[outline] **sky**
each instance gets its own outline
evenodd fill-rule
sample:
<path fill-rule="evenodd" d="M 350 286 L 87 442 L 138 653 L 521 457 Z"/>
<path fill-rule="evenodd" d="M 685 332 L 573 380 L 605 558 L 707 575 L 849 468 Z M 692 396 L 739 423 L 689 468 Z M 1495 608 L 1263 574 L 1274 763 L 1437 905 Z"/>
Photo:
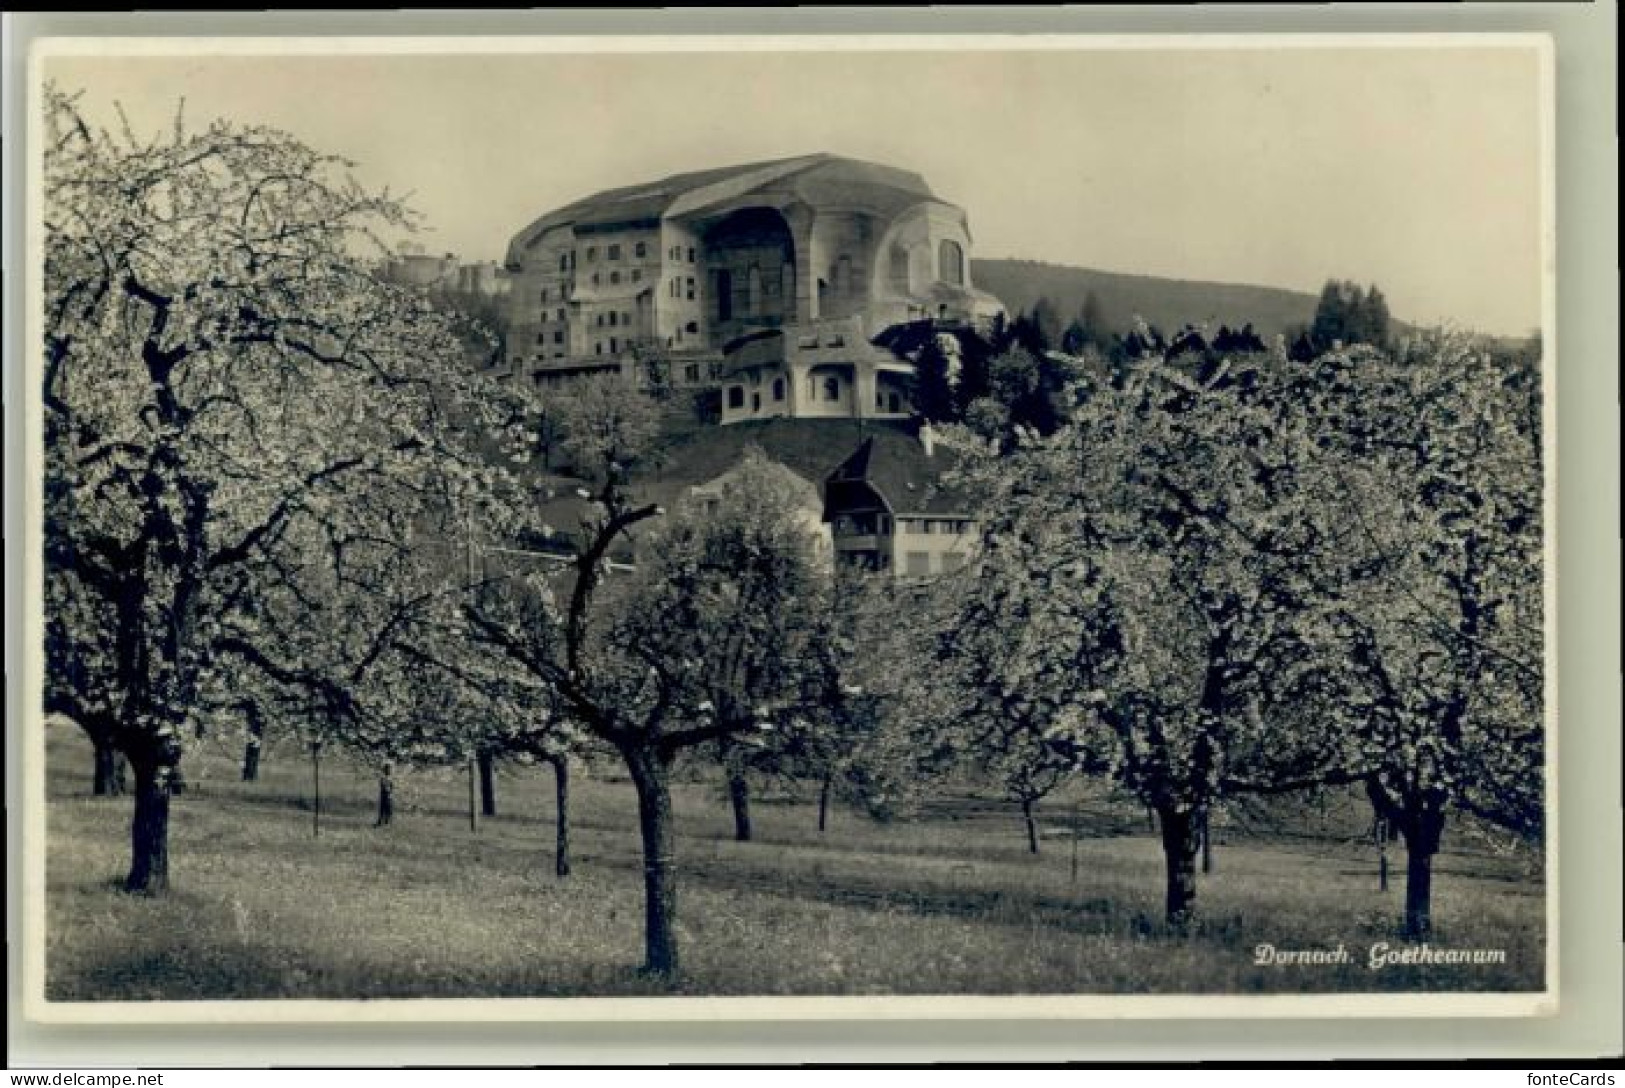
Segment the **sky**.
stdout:
<path fill-rule="evenodd" d="M 1012 257 L 1149 275 L 1277 286 L 1316 293 L 1329 277 L 1379 285 L 1397 318 L 1519 335 L 1541 325 L 1543 96 L 1538 55 L 1526 42 L 1516 47 L 981 49 L 320 55 L 52 56 L 42 73 L 77 90 L 91 119 L 113 124 L 116 100 L 141 134 L 170 128 L 180 98 L 193 124 L 219 117 L 283 128 L 314 147 L 356 159 L 361 182 L 405 194 L 431 229 L 416 240 L 431 252 L 454 252 L 468 260 L 501 259 L 509 238 L 540 214 L 595 191 L 706 167 L 826 151 L 911 169 L 968 213 L 976 257 Z"/>

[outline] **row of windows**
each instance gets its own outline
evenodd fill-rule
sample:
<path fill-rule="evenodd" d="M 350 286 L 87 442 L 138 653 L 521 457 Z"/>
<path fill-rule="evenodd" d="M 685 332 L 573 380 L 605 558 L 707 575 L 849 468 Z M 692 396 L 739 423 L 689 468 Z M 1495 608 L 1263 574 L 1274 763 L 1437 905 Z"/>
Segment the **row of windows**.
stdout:
<path fill-rule="evenodd" d="M 622 246 L 618 244 L 609 244 L 606 248 L 606 259 L 610 261 L 619 261 L 622 257 Z M 647 243 L 639 241 L 633 246 L 633 250 L 635 258 L 643 258 L 647 256 Z M 588 246 L 585 255 L 588 262 L 597 261 L 597 246 Z"/>
<path fill-rule="evenodd" d="M 744 405 L 744 387 L 735 385 L 728 389 L 728 405 L 730 409 L 741 409 Z M 772 401 L 777 402 L 783 402 L 786 394 L 786 387 L 784 378 L 777 378 L 772 385 Z M 759 411 L 761 407 L 761 393 L 752 392 L 751 397 L 751 411 Z M 689 369 L 697 374 L 697 367 L 692 365 Z"/>
<path fill-rule="evenodd" d="M 612 270 L 608 276 L 609 285 L 619 285 L 622 280 L 620 270 Z M 629 283 L 640 283 L 642 279 L 642 271 L 638 269 L 632 269 L 629 275 Z M 600 273 L 594 272 L 591 277 L 591 283 L 594 287 L 603 285 L 603 278 Z"/>
<path fill-rule="evenodd" d="M 608 312 L 607 317 L 607 324 L 611 327 L 622 325 L 630 326 L 632 322 L 632 315 L 628 312 Z M 596 317 L 595 325 L 603 328 L 606 324 L 606 314 L 600 312 Z"/>
<path fill-rule="evenodd" d="M 696 296 L 696 282 L 694 277 L 672 277 L 669 282 L 668 293 L 671 298 L 676 299 L 684 297 L 685 291 L 687 300 L 694 300 Z"/>
<path fill-rule="evenodd" d="M 942 519 L 919 519 L 902 519 L 898 522 L 900 533 L 918 535 L 967 535 L 973 531 L 973 522 L 966 520 Z"/>
<path fill-rule="evenodd" d="M 838 537 L 854 536 L 886 535 L 891 532 L 891 519 L 887 514 L 878 515 L 848 515 L 835 518 L 832 527 L 834 535 Z"/>
<path fill-rule="evenodd" d="M 577 251 L 573 250 L 559 254 L 559 272 L 567 272 L 576 267 Z M 621 244 L 616 243 L 605 246 L 605 260 L 610 261 L 622 260 L 623 248 Z M 648 254 L 648 246 L 646 242 L 638 241 L 632 247 L 633 257 L 637 259 L 647 258 Z M 587 246 L 585 250 L 585 261 L 591 263 L 598 260 L 598 246 Z M 681 259 L 681 247 L 673 247 L 672 259 L 677 260 Z M 694 260 L 694 251 L 691 247 L 688 251 L 688 259 L 691 264 Z"/>
<path fill-rule="evenodd" d="M 963 249 L 956 241 L 944 240 L 938 246 L 938 276 L 941 281 L 961 286 L 965 283 L 965 262 Z M 830 270 L 830 277 L 836 294 L 846 294 L 851 290 L 852 264 L 850 257 L 840 256 Z M 891 275 L 894 280 L 906 280 L 906 253 L 895 249 L 891 256 Z M 559 272 L 567 272 L 575 268 L 575 250 L 559 255 Z M 606 246 L 606 260 L 620 261 L 623 248 L 618 243 Z M 676 263 L 685 259 L 685 248 L 679 245 L 670 247 L 667 256 Z M 639 242 L 633 246 L 634 257 L 641 258 L 647 257 L 647 243 Z M 586 248 L 586 260 L 590 263 L 597 260 L 597 246 Z M 694 247 L 686 247 L 686 263 L 695 264 L 696 254 Z M 632 282 L 640 282 L 641 274 L 634 269 Z M 611 283 L 619 283 L 618 271 L 611 274 Z M 599 278 L 595 272 L 592 283 L 599 284 Z"/>

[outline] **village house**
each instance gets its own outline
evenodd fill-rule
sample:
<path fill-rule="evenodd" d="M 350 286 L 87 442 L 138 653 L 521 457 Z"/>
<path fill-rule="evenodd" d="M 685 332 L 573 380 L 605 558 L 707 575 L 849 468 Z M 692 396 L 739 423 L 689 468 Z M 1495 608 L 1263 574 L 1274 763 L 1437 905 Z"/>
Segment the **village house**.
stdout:
<path fill-rule="evenodd" d="M 504 376 L 548 386 L 582 374 L 610 372 L 641 380 L 654 359 L 674 385 L 718 387 L 721 423 L 772 418 L 907 419 L 913 362 L 873 340 L 885 330 L 909 322 L 976 325 L 1003 311 L 998 301 L 970 283 L 970 233 L 964 211 L 937 198 L 918 174 L 827 154 L 812 155 L 677 175 L 652 183 L 599 193 L 542 216 L 514 236 L 506 258 L 512 312 Z"/>
<path fill-rule="evenodd" d="M 824 481 L 824 521 L 830 525 L 836 562 L 843 566 L 892 575 L 905 581 L 958 572 L 972 560 L 977 541 L 977 525 L 966 496 L 941 482 L 948 466 L 945 453 L 937 449 L 929 426 L 925 426 L 917 439 L 898 429 L 877 427 Z"/>
<path fill-rule="evenodd" d="M 833 564 L 833 551 L 830 527 L 824 522 L 822 500 L 818 486 L 790 468 L 772 459 L 758 447 L 747 447 L 733 465 L 712 479 L 688 488 L 686 501 L 698 505 L 708 516 L 716 511 L 720 501 L 730 490 L 744 485 L 746 466 L 765 470 L 766 478 L 773 481 L 773 486 L 793 501 L 795 521 L 804 529 L 811 544 L 815 562 L 827 571 Z"/>

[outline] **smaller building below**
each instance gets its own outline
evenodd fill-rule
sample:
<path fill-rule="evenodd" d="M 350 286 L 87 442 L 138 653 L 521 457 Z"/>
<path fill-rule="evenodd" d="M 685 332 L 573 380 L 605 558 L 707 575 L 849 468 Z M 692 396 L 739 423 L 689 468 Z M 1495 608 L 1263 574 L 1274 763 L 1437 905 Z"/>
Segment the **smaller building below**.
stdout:
<path fill-rule="evenodd" d="M 824 521 L 830 525 L 836 564 L 849 568 L 892 575 L 903 580 L 924 579 L 957 571 L 970 564 L 977 546 L 978 526 L 966 495 L 942 483 L 943 476 L 952 467 L 950 455 L 935 446 L 928 426 L 919 440 L 891 429 L 877 430 L 826 478 L 824 490 Z"/>

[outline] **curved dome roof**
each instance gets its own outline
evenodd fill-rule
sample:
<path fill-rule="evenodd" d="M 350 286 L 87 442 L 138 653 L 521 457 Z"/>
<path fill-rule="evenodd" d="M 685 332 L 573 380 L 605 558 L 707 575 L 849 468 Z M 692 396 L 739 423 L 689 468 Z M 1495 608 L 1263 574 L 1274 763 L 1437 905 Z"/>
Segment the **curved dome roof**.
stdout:
<path fill-rule="evenodd" d="M 508 264 L 517 264 L 524 250 L 549 229 L 567 225 L 578 228 L 665 219 L 704 218 L 758 202 L 778 206 L 799 202 L 817 209 L 827 207 L 861 210 L 888 217 L 922 202 L 940 203 L 919 173 L 821 152 L 783 159 L 679 174 L 651 182 L 599 192 L 541 216 L 515 235 L 509 246 Z"/>

